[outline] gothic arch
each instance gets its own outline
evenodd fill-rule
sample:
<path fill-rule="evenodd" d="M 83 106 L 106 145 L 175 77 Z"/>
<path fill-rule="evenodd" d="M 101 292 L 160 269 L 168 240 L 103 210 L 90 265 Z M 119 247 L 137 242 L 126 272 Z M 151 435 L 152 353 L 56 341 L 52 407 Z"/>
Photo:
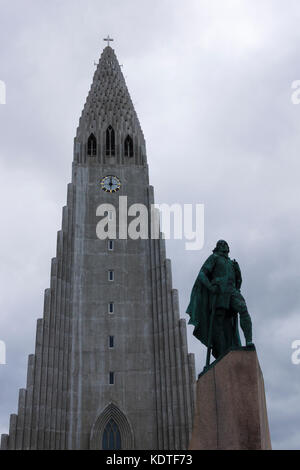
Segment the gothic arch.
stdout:
<path fill-rule="evenodd" d="M 91 133 L 88 140 L 87 148 L 87 152 L 88 156 L 96 156 L 97 152 L 97 141 L 95 135 L 92 133 Z"/>
<path fill-rule="evenodd" d="M 132 157 L 134 156 L 133 141 L 132 137 L 129 135 L 127 135 L 127 136 L 124 143 L 125 151 L 125 157 Z"/>
<path fill-rule="evenodd" d="M 102 450 L 122 450 L 122 443 L 121 434 L 119 429 L 118 426 L 113 419 L 110 419 L 104 430 L 104 431 L 102 439 Z"/>
<path fill-rule="evenodd" d="M 112 126 L 111 125 L 107 127 L 106 134 L 106 155 L 109 156 L 115 156 L 115 132 Z"/>
<path fill-rule="evenodd" d="M 122 450 L 134 450 L 134 438 L 132 428 L 127 418 L 123 412 L 114 404 L 110 403 L 100 414 L 92 428 L 90 440 L 90 450 L 102 450 L 103 434 L 105 429 L 110 421 L 113 420 L 116 424 L 120 432 L 121 438 L 121 445 Z"/>

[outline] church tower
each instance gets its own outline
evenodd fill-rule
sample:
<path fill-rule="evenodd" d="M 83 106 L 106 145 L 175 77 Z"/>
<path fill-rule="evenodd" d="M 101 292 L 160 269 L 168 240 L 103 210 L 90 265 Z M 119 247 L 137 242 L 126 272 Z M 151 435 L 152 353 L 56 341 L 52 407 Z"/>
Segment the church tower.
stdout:
<path fill-rule="evenodd" d="M 11 415 L 9 435 L 1 435 L 1 449 L 153 449 L 178 450 L 187 448 L 192 428 L 195 377 L 194 356 L 188 353 L 185 321 L 179 317 L 178 294 L 172 287 L 171 264 L 165 253 L 165 242 L 160 234 L 152 239 L 150 222 L 147 235 L 134 240 L 124 233 L 124 205 L 143 204 L 149 211 L 154 202 L 153 189 L 149 184 L 146 150 L 144 136 L 114 51 L 108 43 L 101 56 L 80 120 L 75 139 L 72 181 L 68 186 L 67 205 L 63 208 L 62 227 L 58 233 L 56 257 L 52 260 L 50 288 L 45 291 L 43 318 L 37 321 L 35 354 L 28 357 L 27 389 L 21 389 L 19 395 L 18 414 Z M 98 223 L 106 217 L 106 221 L 117 222 L 117 239 L 101 239 L 97 231 Z M 129 214 L 128 222 L 134 219 Z"/>

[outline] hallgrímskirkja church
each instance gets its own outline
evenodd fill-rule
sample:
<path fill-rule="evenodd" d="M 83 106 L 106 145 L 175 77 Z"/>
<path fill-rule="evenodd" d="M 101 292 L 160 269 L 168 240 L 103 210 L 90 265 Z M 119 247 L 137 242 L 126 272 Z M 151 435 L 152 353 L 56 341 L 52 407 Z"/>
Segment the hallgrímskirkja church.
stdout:
<path fill-rule="evenodd" d="M 11 414 L 9 435 L 2 435 L 0 448 L 13 450 L 24 449 L 157 449 L 174 450 L 187 449 L 192 429 L 195 379 L 194 355 L 188 353 L 185 321 L 179 317 L 178 292 L 172 288 L 171 264 L 165 253 L 165 242 L 161 236 L 152 239 L 149 226 L 149 237 L 135 240 L 122 236 L 112 239 L 99 239 L 95 230 L 100 220 L 96 209 L 103 204 L 113 205 L 116 209 L 116 219 L 119 225 L 119 196 L 127 197 L 128 205 L 144 204 L 149 210 L 154 203 L 153 189 L 149 184 L 146 150 L 144 136 L 115 53 L 108 43 L 101 56 L 79 124 L 75 140 L 72 179 L 67 192 L 67 205 L 63 208 L 62 227 L 58 233 L 56 257 L 52 260 L 50 287 L 45 292 L 43 318 L 37 321 L 35 354 L 29 356 L 26 389 L 21 389 L 19 395 L 18 414 Z"/>

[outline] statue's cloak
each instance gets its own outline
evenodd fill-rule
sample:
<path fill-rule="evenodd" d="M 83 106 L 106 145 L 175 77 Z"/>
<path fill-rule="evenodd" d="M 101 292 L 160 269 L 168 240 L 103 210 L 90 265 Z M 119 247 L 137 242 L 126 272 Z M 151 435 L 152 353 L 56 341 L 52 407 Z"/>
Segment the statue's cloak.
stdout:
<path fill-rule="evenodd" d="M 190 315 L 189 323 L 195 327 L 193 333 L 194 336 L 199 340 L 208 348 L 208 340 L 210 320 L 211 313 L 212 307 L 212 297 L 209 291 L 201 282 L 198 276 L 193 287 L 192 291 L 189 305 L 186 313 Z"/>
<path fill-rule="evenodd" d="M 212 310 L 212 300 L 213 296 L 204 284 L 200 280 L 200 273 L 199 273 L 192 290 L 190 302 L 186 312 L 190 317 L 189 323 L 195 327 L 192 334 L 208 348 L 210 322 Z M 229 310 L 229 315 L 232 315 L 232 344 L 228 346 L 237 347 L 241 346 L 237 317 L 234 313 Z M 212 343 L 212 353 L 214 357 L 217 357 L 214 347 Z"/>

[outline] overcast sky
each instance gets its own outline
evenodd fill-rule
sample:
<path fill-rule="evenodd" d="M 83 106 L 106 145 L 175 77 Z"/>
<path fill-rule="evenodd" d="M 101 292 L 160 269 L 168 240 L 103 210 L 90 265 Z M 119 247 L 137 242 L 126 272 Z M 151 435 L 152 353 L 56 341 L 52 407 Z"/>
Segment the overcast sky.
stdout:
<path fill-rule="evenodd" d="M 124 74 L 146 138 L 150 177 L 158 203 L 205 203 L 205 247 L 199 252 L 186 251 L 184 241 L 167 242 L 168 257 L 172 258 L 174 287 L 178 288 L 183 318 L 195 276 L 220 237 L 226 239 L 231 247 L 231 255 L 239 261 L 244 279 L 243 289 L 254 324 L 254 338 L 265 381 L 272 442 L 275 449 L 300 449 L 300 367 L 291 363 L 292 342 L 300 338 L 300 291 L 299 287 L 300 243 L 299 193 L 300 107 L 291 103 L 291 83 L 300 78 L 300 4 L 298 0 L 185 0 L 17 0 L 0 0 L 0 77 L 7 85 L 7 105 L 0 105 L 0 199 L 1 209 L 0 278 L 0 339 L 7 343 L 7 366 L 0 366 L 0 433 L 8 430 L 9 414 L 17 411 L 18 389 L 25 387 L 28 354 L 34 353 L 36 320 L 42 316 L 44 289 L 49 286 L 50 259 L 55 256 L 57 231 L 61 225 L 61 210 L 66 201 L 66 186 L 70 182 L 73 142 L 78 122 L 94 73 L 94 62 L 98 60 L 104 46 L 103 38 L 109 34 L 115 39 L 113 44 Z M 198 372 L 203 368 L 205 348 L 192 337 L 192 327 L 188 327 L 190 351 L 195 352 Z"/>

